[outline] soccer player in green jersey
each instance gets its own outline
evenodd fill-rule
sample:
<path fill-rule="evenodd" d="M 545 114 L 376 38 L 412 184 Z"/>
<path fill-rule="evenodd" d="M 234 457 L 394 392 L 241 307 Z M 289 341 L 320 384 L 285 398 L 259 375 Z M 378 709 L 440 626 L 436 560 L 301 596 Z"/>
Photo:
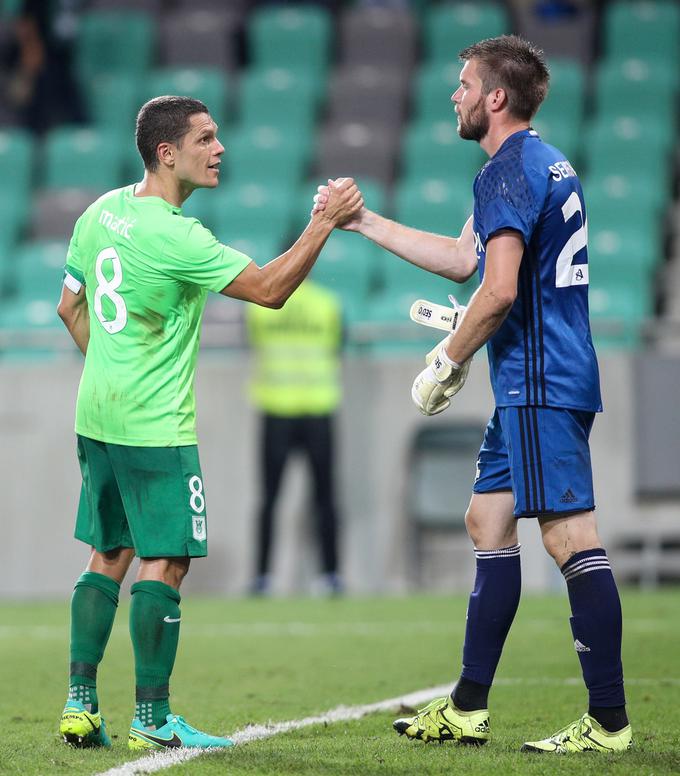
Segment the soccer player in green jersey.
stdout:
<path fill-rule="evenodd" d="M 201 318 L 208 290 L 276 309 L 282 306 L 308 273 L 333 228 L 347 221 L 362 205 L 361 195 L 350 178 L 333 187 L 327 209 L 314 215 L 292 248 L 262 267 L 220 242 L 198 220 L 182 216 L 181 205 L 197 187 L 217 187 L 224 148 L 217 138 L 217 127 L 204 104 L 188 97 L 157 97 L 142 106 L 137 118 L 136 143 L 146 169 L 142 182 L 109 192 L 94 202 L 77 221 L 68 251 L 59 314 L 85 358 L 76 409 L 77 447 L 83 482 L 74 536 L 93 547 L 87 567 L 76 583 L 72 599 L 69 695 L 59 729 L 67 743 L 89 746 L 111 746 L 98 705 L 96 676 L 113 624 L 121 583 L 135 555 L 140 558 L 139 570 L 131 591 L 130 630 L 135 659 L 136 710 L 128 738 L 130 749 L 230 746 L 231 740 L 201 733 L 169 710 L 169 680 L 176 655 L 180 624 L 180 586 L 193 558 L 207 555 L 207 522 L 203 484 L 196 443 L 194 381 Z"/>

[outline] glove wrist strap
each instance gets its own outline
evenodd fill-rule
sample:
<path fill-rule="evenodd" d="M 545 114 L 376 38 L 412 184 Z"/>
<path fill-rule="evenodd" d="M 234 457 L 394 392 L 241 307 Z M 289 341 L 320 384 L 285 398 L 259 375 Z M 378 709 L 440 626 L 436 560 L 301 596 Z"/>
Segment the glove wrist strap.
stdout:
<path fill-rule="evenodd" d="M 447 354 L 445 344 L 440 349 L 439 355 L 442 361 L 453 369 L 456 370 L 460 370 L 461 366 L 459 363 L 451 359 Z"/>

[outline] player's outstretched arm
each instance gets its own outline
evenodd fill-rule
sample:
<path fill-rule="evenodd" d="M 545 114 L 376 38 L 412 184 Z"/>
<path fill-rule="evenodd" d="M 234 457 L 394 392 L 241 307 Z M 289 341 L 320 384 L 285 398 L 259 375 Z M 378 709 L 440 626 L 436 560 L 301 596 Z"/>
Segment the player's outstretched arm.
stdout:
<path fill-rule="evenodd" d="M 476 351 L 484 345 L 500 326 L 512 307 L 517 294 L 518 274 L 524 250 L 523 238 L 517 231 L 507 230 L 492 237 L 487 243 L 485 269 L 483 281 L 471 299 L 461 322 L 446 344 L 446 352 L 449 358 L 455 362 L 462 364 L 472 357 Z"/>
<path fill-rule="evenodd" d="M 86 297 L 85 287 L 81 286 L 79 292 L 75 293 L 64 285 L 57 309 L 57 313 L 64 323 L 75 343 L 85 356 L 89 342 L 90 330 L 88 305 Z"/>
<path fill-rule="evenodd" d="M 352 178 L 344 178 L 334 183 L 329 180 L 329 198 L 324 210 L 313 214 L 309 223 L 295 243 L 285 252 L 262 267 L 251 263 L 227 286 L 220 292 L 224 295 L 256 303 L 265 307 L 280 308 L 308 274 L 333 229 L 342 225 L 363 207 L 363 199 Z"/>
<path fill-rule="evenodd" d="M 464 282 L 477 270 L 477 258 L 472 227 L 472 215 L 468 220 L 457 238 L 419 230 L 388 219 L 366 208 L 362 208 L 356 215 L 340 227 L 349 231 L 355 231 L 403 259 L 426 270 L 460 283 Z M 313 213 L 324 208 L 327 200 L 328 186 L 319 186 L 314 199 Z"/>

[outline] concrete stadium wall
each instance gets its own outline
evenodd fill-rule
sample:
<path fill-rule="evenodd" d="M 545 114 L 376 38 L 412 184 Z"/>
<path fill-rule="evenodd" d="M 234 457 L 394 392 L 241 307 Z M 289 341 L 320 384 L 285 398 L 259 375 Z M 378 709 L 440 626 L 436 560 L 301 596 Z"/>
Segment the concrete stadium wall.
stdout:
<path fill-rule="evenodd" d="M 62 597 L 68 595 L 87 558 L 87 548 L 71 538 L 80 484 L 73 431 L 74 403 L 81 365 L 77 356 L 46 363 L 5 364 L 0 367 L 0 471 L 4 529 L 0 550 L 0 597 Z M 434 419 L 422 419 L 410 402 L 410 385 L 421 364 L 419 356 L 377 361 L 349 357 L 344 368 L 345 398 L 339 418 L 339 493 L 343 516 L 342 566 L 350 593 L 398 593 L 412 589 L 412 546 L 404 508 L 405 465 L 409 439 L 420 424 L 467 418 L 484 424 L 492 407 L 485 357 L 477 356 L 466 386 L 448 411 Z M 208 502 L 210 557 L 194 563 L 184 588 L 185 592 L 239 595 L 248 584 L 254 550 L 253 516 L 256 503 L 256 419 L 245 398 L 248 357 L 238 353 L 209 353 L 201 358 L 197 381 L 200 450 Z M 640 507 L 634 500 L 633 453 L 634 413 L 630 356 L 606 355 L 601 360 L 606 411 L 596 422 L 592 438 L 598 517 L 605 544 L 621 531 L 633 527 L 650 515 L 670 509 L 662 505 Z M 311 535 L 305 470 L 297 464 L 288 472 L 279 516 L 274 566 L 275 590 L 281 593 L 310 592 L 316 573 L 316 547 Z M 442 590 L 469 589 L 475 563 L 466 538 L 454 535 L 429 543 L 424 578 L 428 587 Z M 521 521 L 524 589 L 548 589 L 562 582 L 542 548 L 534 521 Z M 470 461 L 470 480 L 474 475 L 474 461 Z"/>

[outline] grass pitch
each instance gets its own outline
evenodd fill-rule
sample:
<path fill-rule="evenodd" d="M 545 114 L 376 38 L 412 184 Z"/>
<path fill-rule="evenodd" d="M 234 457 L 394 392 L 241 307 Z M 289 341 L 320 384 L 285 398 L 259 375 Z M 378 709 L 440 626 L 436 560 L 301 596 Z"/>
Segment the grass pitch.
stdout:
<path fill-rule="evenodd" d="M 524 597 L 510 635 L 491 695 L 492 742 L 480 749 L 420 744 L 399 737 L 391 730 L 392 713 L 373 714 L 357 721 L 314 726 L 201 757 L 164 771 L 171 774 L 330 775 L 464 774 L 551 774 L 660 776 L 680 772 L 680 617 L 680 592 L 673 590 L 654 593 L 624 592 L 624 660 L 630 716 L 634 727 L 635 750 L 621 755 L 541 756 L 518 753 L 522 741 L 547 735 L 581 715 L 587 705 L 569 625 L 567 596 Z M 465 616 L 466 596 L 336 600 L 214 600 L 186 598 L 182 604 L 182 636 L 172 684 L 172 708 L 194 725 L 216 734 L 228 734 L 249 724 L 301 719 L 339 706 L 367 704 L 454 680 L 458 674 Z M 66 696 L 68 656 L 68 603 L 0 603 L 0 775 L 97 774 L 136 758 L 127 748 L 127 732 L 134 707 L 133 660 L 127 632 L 127 606 L 122 603 L 99 678 L 99 697 L 114 744 L 111 750 L 75 750 L 61 743 L 57 733 L 59 715 Z"/>

